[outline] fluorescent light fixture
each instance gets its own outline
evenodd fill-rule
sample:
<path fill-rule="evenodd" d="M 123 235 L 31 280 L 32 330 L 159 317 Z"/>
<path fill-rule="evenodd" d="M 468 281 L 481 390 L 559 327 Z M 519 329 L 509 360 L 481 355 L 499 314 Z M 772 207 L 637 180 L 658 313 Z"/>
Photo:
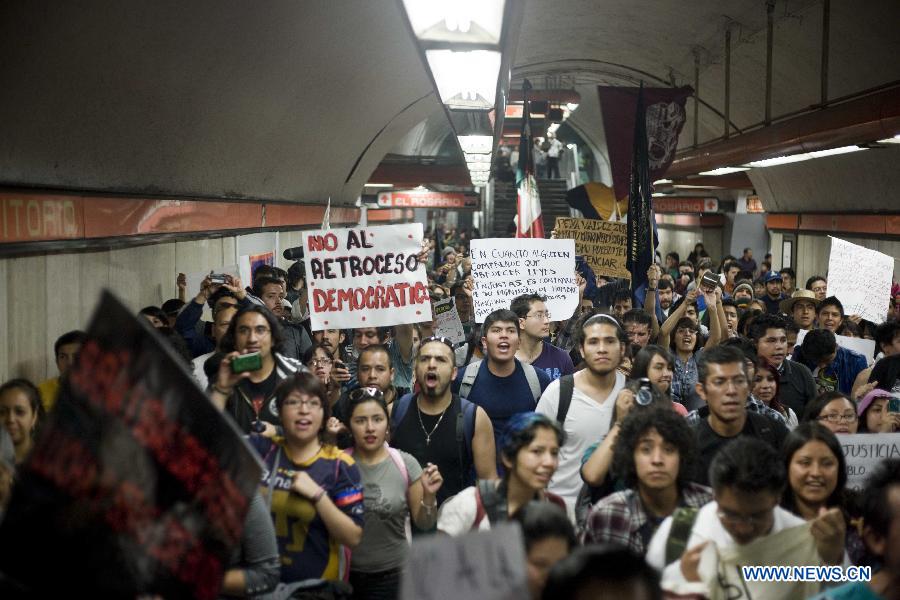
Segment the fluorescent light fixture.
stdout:
<path fill-rule="evenodd" d="M 382 188 L 387 188 L 394 187 L 394 185 L 390 183 L 367 183 L 366 182 L 365 187 Z"/>
<path fill-rule="evenodd" d="M 900 144 L 900 134 L 899 134 L 892 137 L 876 141 L 878 142 L 876 143 L 887 144 Z"/>
<path fill-rule="evenodd" d="M 467 163 L 467 166 L 470 172 L 470 173 L 483 172 L 489 172 L 491 168 L 491 165 L 486 163 Z"/>
<path fill-rule="evenodd" d="M 577 145 L 573 143 L 570 143 L 566 145 L 567 149 L 573 149 L 577 147 Z"/>
<path fill-rule="evenodd" d="M 548 134 L 555 133 L 558 129 L 560 125 L 559 123 L 552 123 L 549 127 L 548 125 L 547 132 Z"/>
<path fill-rule="evenodd" d="M 677 189 L 724 189 L 720 187 L 722 186 L 704 185 L 676 184 L 672 186 Z"/>
<path fill-rule="evenodd" d="M 573 112 L 579 107 L 579 103 L 567 103 L 566 106 L 569 112 Z"/>
<path fill-rule="evenodd" d="M 426 57 L 443 103 L 452 109 L 489 110 L 494 108 L 501 61 L 501 52 L 485 50 L 461 51 L 457 52 L 449 50 L 426 50 Z"/>
<path fill-rule="evenodd" d="M 426 42 L 447 42 L 469 44 L 499 44 L 502 27 L 505 0 L 404 0 L 404 6 L 417 39 Z"/>
<path fill-rule="evenodd" d="M 661 179 L 653 182 L 653 185 L 657 185 L 672 184 L 674 180 L 668 179 Z"/>
<path fill-rule="evenodd" d="M 746 164 L 746 166 L 754 168 L 762 168 L 805 161 L 817 158 L 850 153 L 868 149 L 854 145 L 806 153 L 777 157 L 755 161 Z"/>
<path fill-rule="evenodd" d="M 465 153 L 465 159 L 467 163 L 485 163 L 490 164 L 492 161 L 492 155 L 489 153 Z"/>
<path fill-rule="evenodd" d="M 461 148 L 464 153 L 491 153 L 493 146 L 493 137 L 488 135 L 463 135 L 457 137 Z"/>
<path fill-rule="evenodd" d="M 699 172 L 698 175 L 705 176 L 717 176 L 747 171 L 749 170 L 749 167 L 721 167 L 709 171 Z"/>

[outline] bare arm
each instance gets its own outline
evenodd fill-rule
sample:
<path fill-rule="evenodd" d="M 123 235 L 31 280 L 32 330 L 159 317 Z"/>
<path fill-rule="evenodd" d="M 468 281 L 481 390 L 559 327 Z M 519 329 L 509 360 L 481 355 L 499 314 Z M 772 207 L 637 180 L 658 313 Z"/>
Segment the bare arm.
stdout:
<path fill-rule="evenodd" d="M 291 490 L 296 493 L 310 500 L 325 524 L 330 536 L 338 543 L 352 548 L 360 543 L 362 536 L 362 527 L 356 524 L 352 519 L 333 503 L 327 492 L 316 483 L 304 470 L 295 474 Z"/>
<path fill-rule="evenodd" d="M 648 287 L 645 295 L 644 306 L 644 310 L 651 316 L 651 321 L 652 339 L 657 340 L 661 329 L 656 314 L 657 291 L 661 272 L 659 266 L 653 263 L 648 270 Z"/>
<path fill-rule="evenodd" d="M 496 464 L 496 453 L 493 428 L 489 418 L 482 408 L 476 407 L 475 431 L 472 443 L 473 458 L 478 479 L 497 479 Z"/>
<path fill-rule="evenodd" d="M 707 304 L 707 309 L 710 319 L 710 335 L 704 347 L 707 349 L 712 348 L 720 342 L 722 338 L 722 325 L 719 318 L 719 310 L 722 310 L 724 317 L 724 312 L 720 305 L 720 301 L 717 293 L 713 292 L 708 294 L 704 293 L 704 298 Z"/>
<path fill-rule="evenodd" d="M 409 489 L 407 493 L 407 499 L 411 517 L 413 522 L 418 529 L 428 531 L 434 528 L 437 522 L 437 506 L 436 493 L 440 489 L 443 479 L 436 466 L 430 463 L 423 469 L 422 476 Z"/>
<path fill-rule="evenodd" d="M 407 363 L 411 361 L 413 354 L 413 347 L 414 327 L 412 324 L 394 325 L 394 339 L 393 343 L 397 344 L 403 361 Z"/>
<path fill-rule="evenodd" d="M 657 343 L 665 348 L 669 348 L 670 336 L 679 319 L 684 316 L 687 306 L 695 302 L 697 295 L 696 289 L 688 292 L 683 300 L 676 310 L 672 311 L 669 316 L 662 325 L 660 330 L 659 339 Z"/>
<path fill-rule="evenodd" d="M 634 395 L 629 389 L 621 390 L 616 399 L 616 420 L 603 441 L 581 468 L 581 474 L 584 481 L 592 486 L 600 486 L 608 475 L 612 462 L 614 445 L 620 430 L 620 424 L 630 410 L 634 403 Z"/>

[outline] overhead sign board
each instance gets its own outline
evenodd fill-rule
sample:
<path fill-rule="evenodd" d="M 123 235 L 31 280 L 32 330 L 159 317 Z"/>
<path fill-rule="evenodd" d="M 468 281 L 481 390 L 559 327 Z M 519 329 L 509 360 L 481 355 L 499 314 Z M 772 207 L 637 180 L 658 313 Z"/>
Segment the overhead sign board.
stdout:
<path fill-rule="evenodd" d="M 479 209 L 479 196 L 455 192 L 439 192 L 411 190 L 409 191 L 386 191 L 378 194 L 378 206 L 389 208 L 439 208 L 462 209 Z"/>
<path fill-rule="evenodd" d="M 713 213 L 718 212 L 719 206 L 717 198 L 711 197 L 674 197 L 668 198 L 654 197 L 652 202 L 655 213 Z"/>

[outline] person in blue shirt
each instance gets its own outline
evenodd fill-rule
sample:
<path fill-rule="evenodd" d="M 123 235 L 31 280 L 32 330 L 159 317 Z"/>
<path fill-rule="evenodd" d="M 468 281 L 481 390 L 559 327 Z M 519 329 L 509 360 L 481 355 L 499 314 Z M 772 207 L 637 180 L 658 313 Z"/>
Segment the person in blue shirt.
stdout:
<path fill-rule="evenodd" d="M 817 329 L 807 333 L 801 345 L 796 348 L 792 356 L 793 361 L 802 363 L 810 369 L 816 382 L 819 394 L 830 391 L 839 391 L 844 394 L 851 395 L 853 384 L 858 374 L 867 368 L 867 362 L 863 355 L 837 345 L 835 334 L 827 329 Z"/>

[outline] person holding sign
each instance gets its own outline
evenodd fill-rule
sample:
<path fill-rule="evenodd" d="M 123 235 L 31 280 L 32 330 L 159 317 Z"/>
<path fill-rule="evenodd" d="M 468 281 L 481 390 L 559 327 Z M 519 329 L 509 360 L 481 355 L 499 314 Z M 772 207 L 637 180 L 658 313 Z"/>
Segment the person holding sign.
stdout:
<path fill-rule="evenodd" d="M 353 438 L 352 454 L 361 473 L 365 499 L 365 524 L 362 540 L 353 552 L 350 581 L 354 589 L 354 599 L 379 599 L 396 598 L 399 591 L 401 571 L 410 549 L 405 530 L 406 520 L 411 517 L 417 528 L 427 531 L 434 527 L 437 516 L 436 494 L 444 481 L 436 465 L 429 464 L 423 469 L 414 456 L 387 446 L 389 417 L 387 405 L 381 390 L 374 387 L 363 387 L 352 390 L 347 401 L 345 423 Z"/>
<path fill-rule="evenodd" d="M 479 480 L 475 486 L 467 488 L 445 502 L 441 507 L 438 519 L 438 531 L 455 536 L 474 530 L 487 530 L 510 517 L 533 500 L 552 502 L 564 510 L 565 506 L 563 499 L 545 490 L 557 468 L 559 460 L 559 450 L 564 438 L 564 433 L 558 424 L 546 416 L 531 412 L 514 415 L 504 433 L 501 449 L 501 459 L 506 472 L 500 481 Z"/>
<path fill-rule="evenodd" d="M 543 370 L 552 381 L 562 376 L 574 373 L 575 369 L 570 356 L 564 351 L 550 344 L 546 339 L 550 334 L 550 326 L 552 319 L 545 303 L 546 297 L 536 294 L 523 294 L 512 301 L 510 308 L 519 318 L 520 333 L 519 346 L 515 356 L 522 364 L 530 364 L 534 367 Z"/>

